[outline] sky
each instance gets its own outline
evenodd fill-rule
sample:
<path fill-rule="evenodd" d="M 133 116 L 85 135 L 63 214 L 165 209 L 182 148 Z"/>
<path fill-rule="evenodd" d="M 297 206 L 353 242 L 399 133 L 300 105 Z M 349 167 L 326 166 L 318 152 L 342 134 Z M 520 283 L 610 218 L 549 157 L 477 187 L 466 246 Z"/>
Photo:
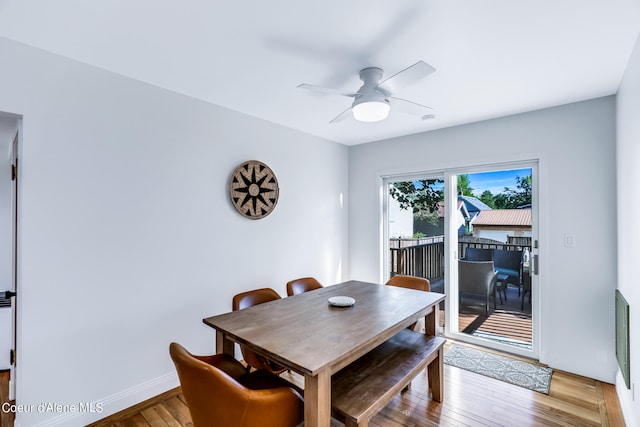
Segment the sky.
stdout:
<path fill-rule="evenodd" d="M 523 177 L 531 175 L 531 168 L 525 169 L 505 170 L 490 172 L 467 174 L 469 178 L 471 188 L 473 188 L 473 192 L 478 198 L 485 190 L 489 190 L 494 195 L 498 194 L 504 191 L 504 187 L 516 188 L 516 176 Z"/>

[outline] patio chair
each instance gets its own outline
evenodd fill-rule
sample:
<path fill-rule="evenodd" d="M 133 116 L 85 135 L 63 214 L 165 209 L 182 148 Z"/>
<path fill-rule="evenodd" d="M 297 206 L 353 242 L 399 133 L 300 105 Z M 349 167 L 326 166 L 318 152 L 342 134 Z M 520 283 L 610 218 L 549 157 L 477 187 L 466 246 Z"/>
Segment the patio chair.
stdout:
<path fill-rule="evenodd" d="M 463 259 L 469 261 L 489 261 L 493 260 L 493 250 L 491 249 L 476 248 L 472 247 L 467 247 L 465 253 L 465 254 Z"/>
<path fill-rule="evenodd" d="M 495 288 L 497 273 L 494 268 L 494 261 L 476 261 L 458 260 L 458 281 L 459 307 L 462 307 L 462 298 L 463 294 L 471 294 L 480 296 L 483 301 L 484 305 L 485 316 L 488 316 L 495 308 Z"/>
<path fill-rule="evenodd" d="M 495 249 L 493 251 L 493 259 L 496 269 L 499 273 L 507 276 L 505 282 L 506 286 L 510 284 L 518 288 L 518 296 L 521 296 L 522 284 L 522 251 L 515 251 Z"/>

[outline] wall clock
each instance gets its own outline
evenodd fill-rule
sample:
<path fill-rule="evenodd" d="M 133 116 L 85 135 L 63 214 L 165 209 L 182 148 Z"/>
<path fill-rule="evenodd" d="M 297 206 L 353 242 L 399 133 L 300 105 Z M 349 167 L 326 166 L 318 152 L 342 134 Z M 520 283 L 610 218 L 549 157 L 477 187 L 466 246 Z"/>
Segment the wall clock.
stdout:
<path fill-rule="evenodd" d="M 236 168 L 231 176 L 230 189 L 231 201 L 238 212 L 245 217 L 251 219 L 260 219 L 265 217 L 270 214 L 275 207 L 277 203 L 279 195 L 279 189 L 278 182 L 274 173 L 267 165 L 259 161 L 252 160 L 243 163 Z"/>

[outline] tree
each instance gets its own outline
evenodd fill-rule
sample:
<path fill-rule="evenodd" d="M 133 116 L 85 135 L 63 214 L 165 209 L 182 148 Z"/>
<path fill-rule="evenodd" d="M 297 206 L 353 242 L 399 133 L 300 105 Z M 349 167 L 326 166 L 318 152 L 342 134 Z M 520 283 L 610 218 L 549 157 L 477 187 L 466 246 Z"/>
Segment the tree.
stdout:
<path fill-rule="evenodd" d="M 432 179 L 430 180 L 421 180 L 400 182 L 396 182 L 390 185 L 390 194 L 394 199 L 398 201 L 401 209 L 411 209 L 416 218 L 428 220 L 433 223 L 437 223 L 438 219 L 438 203 L 444 200 L 444 194 L 442 188 L 444 181 L 440 179 Z"/>
<path fill-rule="evenodd" d="M 486 204 L 488 206 L 492 208 L 492 209 L 495 208 L 495 203 L 494 199 L 495 199 L 494 195 L 489 190 L 485 190 L 481 195 L 479 198 L 479 200 Z"/>
<path fill-rule="evenodd" d="M 494 197 L 495 209 L 515 209 L 532 203 L 531 191 L 532 187 L 532 176 L 531 175 L 523 177 L 516 176 L 516 189 L 512 189 L 508 187 L 505 187 L 503 192 Z"/>
<path fill-rule="evenodd" d="M 465 174 L 457 175 L 457 189 L 459 195 L 468 196 L 474 197 L 473 193 L 473 189 L 470 185 L 469 175 Z"/>

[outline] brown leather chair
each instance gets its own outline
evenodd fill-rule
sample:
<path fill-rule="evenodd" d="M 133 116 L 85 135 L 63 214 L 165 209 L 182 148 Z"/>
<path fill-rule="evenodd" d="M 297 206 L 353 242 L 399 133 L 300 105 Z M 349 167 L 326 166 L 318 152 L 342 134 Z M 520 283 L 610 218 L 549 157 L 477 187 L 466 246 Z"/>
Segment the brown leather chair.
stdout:
<path fill-rule="evenodd" d="M 275 300 L 280 299 L 280 295 L 274 290 L 269 288 L 261 288 L 237 294 L 233 298 L 232 305 L 233 311 L 244 309 L 256 305 Z M 251 366 L 256 369 L 261 369 L 277 375 L 285 371 L 287 369 L 273 362 L 249 349 L 244 346 L 240 345 L 241 352 L 249 370 Z"/>
<path fill-rule="evenodd" d="M 304 417 L 304 403 L 298 392 L 289 387 L 285 380 L 264 371 L 247 372 L 242 364 L 229 355 L 221 354 L 209 356 L 194 356 L 178 343 L 170 343 L 170 354 L 177 370 L 183 395 L 189 408 L 194 427 L 257 427 L 270 426 L 293 427 L 300 424 Z"/>
<path fill-rule="evenodd" d="M 404 275 L 395 275 L 388 280 L 386 284 L 387 285 L 406 288 L 425 291 L 428 292 L 430 291 L 430 282 L 428 279 L 419 277 Z"/>
<path fill-rule="evenodd" d="M 318 289 L 323 287 L 315 278 L 311 277 L 304 277 L 306 278 L 301 278 L 290 281 L 286 284 L 287 295 L 291 296 L 299 294 L 316 289 Z"/>
<path fill-rule="evenodd" d="M 413 276 L 403 275 L 395 275 L 387 281 L 386 285 L 399 287 L 423 291 L 430 292 L 430 281 L 427 279 Z M 417 323 L 415 323 L 408 327 L 412 330 L 415 330 Z"/>

